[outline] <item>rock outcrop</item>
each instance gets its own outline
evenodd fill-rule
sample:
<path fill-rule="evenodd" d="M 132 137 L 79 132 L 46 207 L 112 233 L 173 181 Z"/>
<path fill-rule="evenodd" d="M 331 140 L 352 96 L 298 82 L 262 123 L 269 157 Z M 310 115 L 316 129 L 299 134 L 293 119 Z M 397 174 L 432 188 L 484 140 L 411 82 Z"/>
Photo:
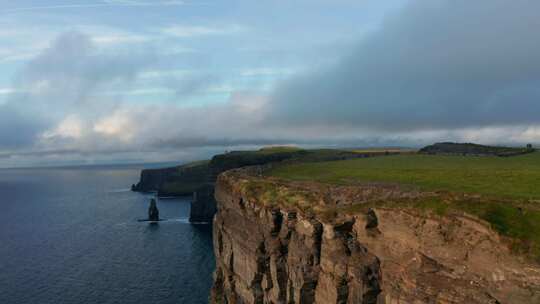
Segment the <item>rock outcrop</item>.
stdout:
<path fill-rule="evenodd" d="M 358 186 L 353 190 L 335 191 L 329 188 L 297 198 L 293 193 L 306 190 L 293 184 L 277 184 L 275 189 L 250 186 L 250 181 L 259 178 L 246 174 L 247 170 L 232 170 L 219 175 L 215 195 L 218 205 L 213 227 L 216 268 L 210 303 L 361 303 L 365 304 L 442 303 L 492 303 L 540 303 L 540 265 L 514 255 L 498 234 L 482 221 L 464 214 L 437 216 L 406 208 L 388 208 L 373 206 L 330 218 L 304 208 L 293 200 L 309 199 L 312 206 L 349 204 L 354 197 L 355 202 L 366 203 L 375 195 L 381 199 L 402 196 L 413 199 L 422 197 L 423 193 L 401 193 L 394 188 L 382 189 L 376 185 Z"/>
<path fill-rule="evenodd" d="M 148 220 L 151 221 L 159 221 L 159 211 L 157 207 L 155 199 L 151 199 L 150 204 L 148 211 Z"/>

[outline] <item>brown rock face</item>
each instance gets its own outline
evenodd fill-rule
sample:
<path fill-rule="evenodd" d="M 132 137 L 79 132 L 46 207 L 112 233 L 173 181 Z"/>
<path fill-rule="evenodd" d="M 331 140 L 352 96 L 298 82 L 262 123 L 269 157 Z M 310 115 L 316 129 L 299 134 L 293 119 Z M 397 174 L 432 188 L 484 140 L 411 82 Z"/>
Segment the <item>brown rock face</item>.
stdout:
<path fill-rule="evenodd" d="M 217 266 L 211 297 L 211 303 L 358 303 L 366 304 L 441 303 L 540 303 L 540 267 L 513 256 L 497 235 L 482 222 L 466 216 L 431 217 L 403 209 L 373 208 L 366 212 L 347 215 L 337 221 L 327 222 L 281 204 L 266 206 L 246 197 L 237 173 L 228 171 L 218 178 L 216 192 L 218 211 L 214 219 L 214 248 Z"/>

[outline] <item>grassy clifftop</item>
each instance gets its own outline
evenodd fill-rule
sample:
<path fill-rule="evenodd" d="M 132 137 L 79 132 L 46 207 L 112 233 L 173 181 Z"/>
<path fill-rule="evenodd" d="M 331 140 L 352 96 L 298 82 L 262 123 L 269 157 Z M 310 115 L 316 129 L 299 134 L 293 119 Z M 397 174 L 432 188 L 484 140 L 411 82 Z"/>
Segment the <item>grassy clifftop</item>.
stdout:
<path fill-rule="evenodd" d="M 406 189 L 418 189 L 422 191 L 432 191 L 440 194 L 419 199 L 387 199 L 373 203 L 378 206 L 418 208 L 440 215 L 444 215 L 453 212 L 465 212 L 476 216 L 488 222 L 500 233 L 511 238 L 512 246 L 518 251 L 531 255 L 540 261 L 540 153 L 536 152 L 509 158 L 491 157 L 453 156 L 410 154 L 373 158 L 367 158 L 317 163 L 298 163 L 274 168 L 268 174 L 281 180 L 292 181 L 316 182 L 325 184 L 348 185 L 376 184 L 397 186 Z M 365 204 L 357 205 L 353 204 L 333 212 L 353 212 L 367 207 Z"/>
<path fill-rule="evenodd" d="M 510 158 L 484 157 L 472 157 L 408 154 L 374 158 L 363 158 L 340 161 L 313 163 L 300 163 L 277 167 L 271 171 L 270 175 L 284 179 L 297 180 L 312 180 L 321 182 L 342 184 L 364 182 L 386 182 L 418 187 L 428 190 L 445 190 L 526 199 L 540 199 L 540 153 L 531 153 Z"/>

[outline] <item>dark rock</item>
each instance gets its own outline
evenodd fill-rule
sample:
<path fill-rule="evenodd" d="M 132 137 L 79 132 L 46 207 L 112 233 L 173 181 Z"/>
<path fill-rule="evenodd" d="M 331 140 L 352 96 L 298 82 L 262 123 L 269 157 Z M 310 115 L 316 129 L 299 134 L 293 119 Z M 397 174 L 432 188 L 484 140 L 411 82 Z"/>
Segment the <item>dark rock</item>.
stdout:
<path fill-rule="evenodd" d="M 190 214 L 190 222 L 211 222 L 217 210 L 216 203 L 214 196 L 214 184 L 208 184 L 193 193 L 193 198 L 191 203 Z"/>
<path fill-rule="evenodd" d="M 153 221 L 159 221 L 159 211 L 157 207 L 155 199 L 151 199 L 150 204 L 148 211 L 148 220 Z"/>
<path fill-rule="evenodd" d="M 146 169 L 141 171 L 140 180 L 132 189 L 133 191 L 142 192 L 148 192 L 157 191 L 167 178 L 167 177 L 171 175 L 177 171 L 177 167 L 170 167 L 172 168 L 152 169 Z"/>

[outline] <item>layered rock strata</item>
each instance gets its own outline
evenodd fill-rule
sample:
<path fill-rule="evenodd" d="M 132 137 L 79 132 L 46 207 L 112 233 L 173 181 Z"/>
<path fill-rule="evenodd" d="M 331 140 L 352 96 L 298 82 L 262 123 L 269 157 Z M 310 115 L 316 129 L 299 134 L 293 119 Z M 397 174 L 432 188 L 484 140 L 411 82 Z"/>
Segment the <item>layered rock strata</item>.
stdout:
<path fill-rule="evenodd" d="M 361 212 L 352 212 L 325 219 L 320 213 L 303 210 L 282 197 L 270 203 L 264 197 L 268 192 L 248 187 L 249 181 L 256 178 L 245 174 L 246 170 L 233 170 L 221 174 L 217 180 L 215 196 L 219 205 L 213 227 L 216 268 L 210 303 L 361 303 L 365 304 L 442 303 L 540 303 L 540 267 L 536 264 L 514 255 L 498 234 L 482 221 L 464 214 L 436 216 L 404 208 L 386 208 L 374 206 Z M 367 202 L 375 196 L 382 198 L 405 196 L 409 198 L 422 197 L 421 193 L 405 193 L 395 189 L 372 185 L 339 191 L 327 188 L 311 196 L 313 205 L 344 204 L 350 199 L 359 202 Z M 294 193 L 296 185 L 278 185 L 281 193 Z"/>

